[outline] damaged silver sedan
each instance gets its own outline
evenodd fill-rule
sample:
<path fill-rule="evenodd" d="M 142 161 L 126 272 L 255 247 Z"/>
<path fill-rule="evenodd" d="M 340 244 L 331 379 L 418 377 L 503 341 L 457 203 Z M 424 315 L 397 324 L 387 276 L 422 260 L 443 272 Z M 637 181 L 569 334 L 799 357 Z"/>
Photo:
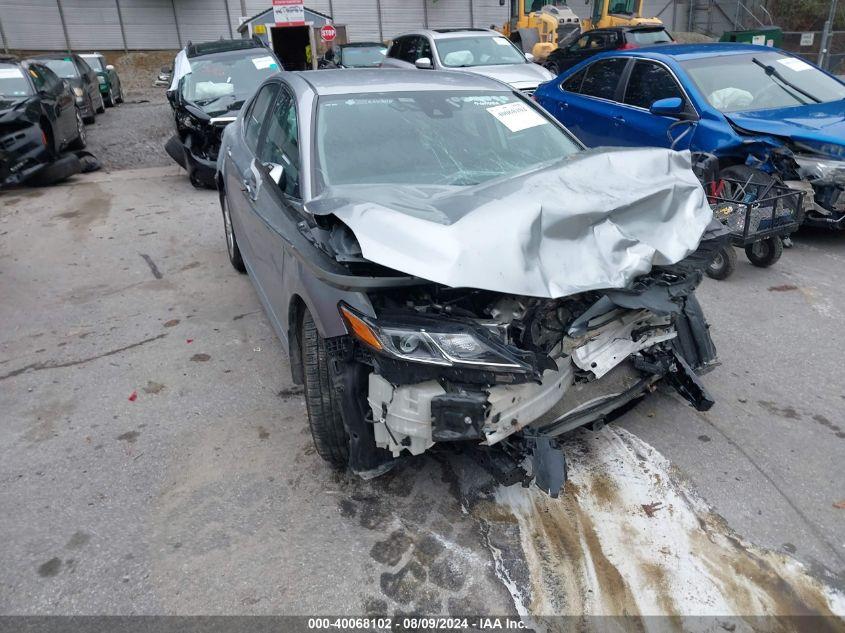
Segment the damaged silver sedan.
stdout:
<path fill-rule="evenodd" d="M 224 134 L 217 175 L 229 259 L 237 270 L 249 273 L 273 326 L 290 356 L 293 381 L 304 385 L 310 428 L 319 455 L 366 478 L 385 472 L 402 453 L 418 455 L 441 443 L 472 445 L 482 463 L 504 483 L 535 481 L 544 491 L 557 495 L 566 478 L 565 458 L 554 438 L 579 426 L 603 423 L 666 381 L 701 411 L 714 404 L 697 375 L 716 364 L 716 352 L 694 292 L 705 269 L 725 238 L 690 167 L 689 154 L 660 149 L 588 151 L 549 115 L 521 94 L 494 80 L 463 73 L 365 70 L 355 72 L 281 73 L 266 81 Z"/>

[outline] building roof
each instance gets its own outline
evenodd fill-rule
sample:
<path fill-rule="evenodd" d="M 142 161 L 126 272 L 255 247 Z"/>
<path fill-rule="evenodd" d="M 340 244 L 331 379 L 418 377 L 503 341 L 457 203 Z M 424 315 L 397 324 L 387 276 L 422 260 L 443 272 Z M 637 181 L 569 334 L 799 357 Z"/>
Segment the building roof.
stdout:
<path fill-rule="evenodd" d="M 263 16 L 272 13 L 273 9 L 270 7 L 244 20 L 237 28 L 237 32 L 243 33 L 246 29 L 247 24 L 254 21 Z M 329 21 L 333 21 L 332 16 L 330 16 L 306 7 L 304 9 L 306 13 L 309 13 Z"/>

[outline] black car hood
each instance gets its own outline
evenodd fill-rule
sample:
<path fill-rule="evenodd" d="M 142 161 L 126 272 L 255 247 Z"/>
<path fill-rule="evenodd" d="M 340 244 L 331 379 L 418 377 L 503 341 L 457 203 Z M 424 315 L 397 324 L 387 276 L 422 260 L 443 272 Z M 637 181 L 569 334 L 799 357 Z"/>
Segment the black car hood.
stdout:
<path fill-rule="evenodd" d="M 31 97 L 10 97 L 0 96 L 0 123 L 6 123 L 17 119 L 24 116 L 27 110 L 26 107 Z"/>

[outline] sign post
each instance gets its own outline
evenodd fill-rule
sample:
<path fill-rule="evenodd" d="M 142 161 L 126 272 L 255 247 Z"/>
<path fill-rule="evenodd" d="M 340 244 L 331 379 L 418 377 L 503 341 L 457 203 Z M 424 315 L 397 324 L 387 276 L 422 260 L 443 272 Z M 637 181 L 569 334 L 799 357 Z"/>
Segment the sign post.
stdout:
<path fill-rule="evenodd" d="M 304 7 L 303 0 L 272 0 L 273 13 L 275 25 L 284 27 L 291 26 L 303 26 L 305 23 Z"/>

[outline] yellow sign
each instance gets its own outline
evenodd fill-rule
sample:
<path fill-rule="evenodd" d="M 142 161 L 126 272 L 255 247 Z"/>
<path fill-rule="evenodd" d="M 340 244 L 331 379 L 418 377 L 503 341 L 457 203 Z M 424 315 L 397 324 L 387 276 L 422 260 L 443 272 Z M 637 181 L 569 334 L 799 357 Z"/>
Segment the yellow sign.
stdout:
<path fill-rule="evenodd" d="M 266 32 L 266 26 L 263 24 L 258 24 L 253 26 L 253 33 L 256 34 L 265 34 Z"/>

